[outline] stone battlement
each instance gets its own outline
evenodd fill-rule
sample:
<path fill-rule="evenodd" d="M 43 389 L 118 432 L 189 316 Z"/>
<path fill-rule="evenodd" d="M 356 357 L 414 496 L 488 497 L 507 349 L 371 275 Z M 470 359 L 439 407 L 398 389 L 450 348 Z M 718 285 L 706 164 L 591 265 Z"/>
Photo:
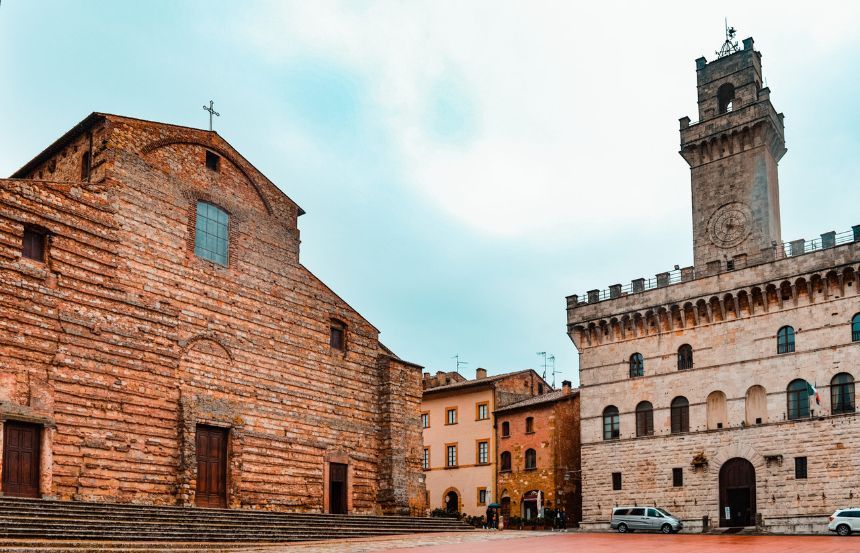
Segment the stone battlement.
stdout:
<path fill-rule="evenodd" d="M 656 274 L 654 278 L 634 278 L 628 285 L 614 284 L 603 290 L 596 289 L 580 294 L 573 294 L 567 297 L 567 306 L 568 310 L 582 306 L 622 297 L 697 279 L 777 261 L 860 241 L 860 225 L 854 225 L 851 230 L 838 233 L 832 231 L 821 234 L 820 238 L 809 240 L 801 239 L 781 243 L 762 250 L 760 255 L 753 258 L 746 256 L 739 256 L 731 260 L 710 263 L 703 267 L 690 266 Z"/>

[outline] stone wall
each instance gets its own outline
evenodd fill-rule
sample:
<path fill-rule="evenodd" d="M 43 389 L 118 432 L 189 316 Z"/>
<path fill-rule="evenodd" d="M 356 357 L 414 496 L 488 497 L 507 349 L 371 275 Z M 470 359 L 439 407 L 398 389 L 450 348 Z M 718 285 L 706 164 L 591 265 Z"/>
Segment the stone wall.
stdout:
<path fill-rule="evenodd" d="M 418 482 L 420 368 L 391 359 L 378 342 L 378 331 L 298 262 L 299 235 L 296 223 L 300 209 L 215 133 L 104 115 L 89 126 L 95 144 L 91 182 L 74 184 L 15 179 L 0 181 L 0 295 L 5 316 L 0 322 L 0 402 L 5 417 L 19 419 L 18 410 L 54 426 L 52 461 L 42 468 L 50 477 L 43 494 L 68 499 L 192 504 L 194 500 L 196 469 L 193 433 L 197 424 L 212 424 L 230 429 L 229 505 L 309 511 L 324 509 L 327 459 L 349 462 L 351 508 L 356 512 L 405 512 L 424 501 Z M 197 199 L 216 203 L 230 214 L 229 263 L 223 267 L 194 256 L 194 218 Z M 30 170 L 42 173 L 53 165 L 57 178 L 77 178 L 73 166 L 83 147 L 77 137 Z M 20 257 L 23 224 L 33 224 L 50 231 L 48 261 L 43 264 Z M 346 352 L 329 347 L 329 329 L 333 318 L 347 325 Z M 204 167 L 206 150 L 220 155 L 219 172 Z M 381 505 L 380 489 L 388 490 Z"/>

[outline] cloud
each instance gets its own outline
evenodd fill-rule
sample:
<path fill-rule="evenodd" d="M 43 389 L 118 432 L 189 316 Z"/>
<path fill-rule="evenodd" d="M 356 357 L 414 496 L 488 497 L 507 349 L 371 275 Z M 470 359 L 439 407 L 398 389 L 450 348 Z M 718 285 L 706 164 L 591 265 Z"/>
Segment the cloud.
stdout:
<path fill-rule="evenodd" d="M 677 149 L 677 118 L 688 113 L 695 119 L 692 60 L 701 53 L 703 27 L 708 29 L 715 50 L 721 41 L 719 17 L 703 22 L 703 16 L 680 2 L 660 15 L 649 5 L 617 3 L 584 9 L 574 3 L 438 2 L 295 2 L 266 4 L 243 21 L 240 32 L 274 65 L 304 64 L 307 58 L 331 59 L 352 69 L 368 84 L 370 115 L 383 126 L 402 178 L 445 213 L 485 233 L 503 236 L 593 234 L 608 226 L 619 232 L 666 217 L 683 215 L 688 203 L 676 201 L 679 193 L 687 193 L 686 166 L 672 151 Z M 749 26 L 780 26 L 819 55 L 853 38 L 853 25 L 830 26 L 831 14 L 783 20 L 766 6 L 751 14 L 747 4 L 736 4 Z M 856 20 L 856 7 L 835 8 L 845 20 Z"/>

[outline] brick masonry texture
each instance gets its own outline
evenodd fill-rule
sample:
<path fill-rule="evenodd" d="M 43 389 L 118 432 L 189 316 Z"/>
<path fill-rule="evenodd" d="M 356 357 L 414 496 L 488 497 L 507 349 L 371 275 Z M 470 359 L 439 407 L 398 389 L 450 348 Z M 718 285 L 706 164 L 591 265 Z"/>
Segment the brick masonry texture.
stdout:
<path fill-rule="evenodd" d="M 580 454 L 580 411 L 578 390 L 570 391 L 570 387 L 550 393 L 545 402 L 525 401 L 497 411 L 495 415 L 499 455 L 508 451 L 512 456 L 511 471 L 498 471 L 498 486 L 501 502 L 506 497 L 510 500 L 509 516 L 523 516 L 522 498 L 528 492 L 541 490 L 545 507 L 565 510 L 568 524 L 572 526 L 581 519 Z M 525 469 L 525 452 L 529 449 L 536 450 L 536 469 Z M 533 432 L 525 433 L 527 417 L 533 418 Z M 509 422 L 510 435 L 506 437 L 502 432 L 502 424 Z"/>
<path fill-rule="evenodd" d="M 216 133 L 95 113 L 10 179 L 0 180 L 0 417 L 44 424 L 40 487 L 43 496 L 67 499 L 193 504 L 196 485 L 195 429 L 199 423 L 229 428 L 228 505 L 316 512 L 327 508 L 327 463 L 348 462 L 350 512 L 423 513 L 425 494 L 420 479 L 421 430 L 418 417 L 421 394 L 421 368 L 398 358 L 378 342 L 378 330 L 299 263 L 298 207 Z M 229 261 L 225 267 L 194 256 L 196 201 L 213 202 L 229 214 Z M 20 256 L 24 225 L 34 225 L 49 232 L 48 258 L 44 264 Z M 346 352 L 329 347 L 331 320 L 346 324 Z M 220 155 L 219 171 L 205 168 L 206 151 Z M 91 151 L 92 171 L 82 175 L 82 154 Z"/>
<path fill-rule="evenodd" d="M 748 38 L 743 51 L 713 62 L 698 61 L 700 122 L 692 126 L 681 120 L 682 154 L 692 167 L 695 274 L 682 282 L 602 301 L 579 302 L 572 295 L 568 304 L 568 332 L 581 354 L 583 518 L 587 528 L 608 522 L 614 505 L 661 505 L 693 524 L 708 515 L 712 525 L 720 525 L 720 470 L 729 459 L 743 458 L 755 468 L 755 512 L 762 516 L 764 527 L 777 531 L 826 531 L 827 516 L 837 509 L 857 504 L 860 491 L 860 419 L 855 412 L 833 413 L 830 382 L 839 372 L 860 378 L 860 342 L 852 341 L 851 320 L 860 310 L 857 273 L 860 268 L 860 240 L 772 261 L 713 270 L 702 266 L 737 255 L 754 255 L 774 239 L 780 243 L 776 163 L 783 154 L 782 119 L 769 103 L 769 90 L 760 88 L 760 57 Z M 724 230 L 741 241 L 729 247 L 714 238 L 709 218 L 727 201 L 748 203 L 750 219 L 741 233 L 728 224 Z M 811 416 L 789 421 L 787 388 L 794 379 L 803 379 L 819 388 L 821 406 L 810 397 Z M 740 77 L 748 80 L 735 82 L 737 98 L 733 112 L 717 114 L 715 96 L 719 86 Z M 689 401 L 689 431 L 671 433 L 671 402 L 678 396 Z M 637 437 L 636 408 L 643 400 L 653 404 L 653 435 Z M 620 412 L 620 438 L 604 440 L 603 411 L 613 405 Z M 778 354 L 777 332 L 788 324 L 795 330 L 795 351 Z M 685 343 L 693 348 L 693 368 L 679 369 L 678 350 Z M 644 357 L 644 377 L 630 377 L 629 358 L 636 352 Z M 795 478 L 796 457 L 808 458 L 808 478 Z M 683 486 L 673 486 L 673 469 L 683 470 Z M 622 489 L 613 490 L 613 472 L 622 473 Z M 752 145 L 741 135 L 748 124 L 752 130 Z"/>

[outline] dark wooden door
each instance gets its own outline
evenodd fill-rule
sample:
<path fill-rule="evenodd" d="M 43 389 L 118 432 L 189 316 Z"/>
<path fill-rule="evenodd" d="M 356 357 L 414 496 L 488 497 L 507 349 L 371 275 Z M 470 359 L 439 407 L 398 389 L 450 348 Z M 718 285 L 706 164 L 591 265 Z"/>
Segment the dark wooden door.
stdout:
<path fill-rule="evenodd" d="M 348 509 L 347 496 L 348 485 L 347 478 L 347 465 L 338 463 L 330 463 L 329 486 L 329 512 L 335 514 L 347 514 Z"/>
<path fill-rule="evenodd" d="M 4 428 L 4 439 L 2 481 L 4 495 L 26 497 L 39 497 L 39 477 L 41 428 L 36 425 L 7 421 Z"/>
<path fill-rule="evenodd" d="M 226 429 L 204 426 L 198 426 L 196 439 L 197 467 L 196 504 L 202 507 L 226 507 L 227 503 L 227 438 L 228 434 Z"/>
<path fill-rule="evenodd" d="M 732 458 L 721 467 L 720 474 L 720 526 L 727 527 L 750 526 L 754 524 L 756 509 L 756 487 L 755 470 L 752 464 L 744 458 Z"/>

